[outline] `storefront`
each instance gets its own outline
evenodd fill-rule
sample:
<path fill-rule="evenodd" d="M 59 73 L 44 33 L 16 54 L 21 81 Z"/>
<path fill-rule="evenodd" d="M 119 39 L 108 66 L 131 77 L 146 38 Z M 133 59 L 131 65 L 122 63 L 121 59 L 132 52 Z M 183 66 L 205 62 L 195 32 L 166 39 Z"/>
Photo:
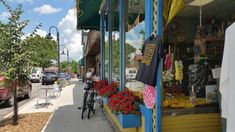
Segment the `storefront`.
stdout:
<path fill-rule="evenodd" d="M 107 0 L 102 2 L 99 10 L 100 16 L 98 25 L 101 33 L 100 41 L 101 61 L 101 79 L 107 78 L 110 83 L 114 81 L 119 82 L 119 91 L 134 85 L 128 85 L 138 81 L 126 79 L 126 69 L 131 61 L 135 59 L 135 54 L 140 54 L 144 42 L 155 32 L 162 40 L 162 52 L 164 53 L 157 69 L 157 77 L 155 89 L 156 96 L 154 109 L 149 109 L 143 104 L 140 105 L 141 119 L 141 126 L 134 128 L 122 128 L 115 116 L 108 109 L 107 111 L 112 119 L 121 131 L 144 131 L 149 132 L 154 131 L 161 132 L 203 131 L 210 132 L 222 131 L 224 125 L 220 115 L 220 95 L 218 91 L 219 82 L 219 78 L 212 74 L 221 66 L 224 46 L 225 30 L 234 20 L 235 2 L 231 0 L 181 0 L 172 0 L 169 4 L 167 0 L 159 0 L 155 1 L 151 0 Z M 133 93 L 137 95 L 143 101 L 143 90 L 145 86 L 138 82 L 136 87 L 141 87 L 137 89 L 134 88 Z M 135 68 L 139 68 L 139 64 Z M 132 120 L 127 121 L 132 123 Z"/>

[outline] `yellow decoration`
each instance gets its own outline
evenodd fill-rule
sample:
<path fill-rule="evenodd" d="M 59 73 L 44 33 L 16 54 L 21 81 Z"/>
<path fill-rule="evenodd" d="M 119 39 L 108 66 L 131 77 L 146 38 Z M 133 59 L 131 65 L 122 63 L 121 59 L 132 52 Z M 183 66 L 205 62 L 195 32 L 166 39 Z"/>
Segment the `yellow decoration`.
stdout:
<path fill-rule="evenodd" d="M 183 79 L 183 65 L 181 60 L 177 61 L 175 61 L 175 80 L 178 80 L 179 81 Z"/>
<path fill-rule="evenodd" d="M 182 97 L 178 97 L 171 99 L 167 99 L 163 102 L 163 106 L 165 107 L 180 108 L 192 108 L 196 106 L 197 105 L 205 105 L 210 103 L 207 103 L 205 98 L 197 98 L 196 103 L 197 104 L 192 104 L 190 101 L 188 96 L 180 96 Z"/>
<path fill-rule="evenodd" d="M 163 12 L 163 16 L 164 16 L 168 24 L 169 23 L 170 23 L 173 18 L 185 7 L 185 1 L 183 0 L 164 0 L 163 6 L 164 6 Z"/>

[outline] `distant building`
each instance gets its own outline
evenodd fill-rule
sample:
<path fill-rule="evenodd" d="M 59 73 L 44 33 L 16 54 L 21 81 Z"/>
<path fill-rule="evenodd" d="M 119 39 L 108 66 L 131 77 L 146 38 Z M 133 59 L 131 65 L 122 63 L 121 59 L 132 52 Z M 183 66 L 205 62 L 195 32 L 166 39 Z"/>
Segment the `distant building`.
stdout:
<path fill-rule="evenodd" d="M 51 67 L 44 68 L 44 72 L 58 72 L 58 67 L 51 66 Z"/>

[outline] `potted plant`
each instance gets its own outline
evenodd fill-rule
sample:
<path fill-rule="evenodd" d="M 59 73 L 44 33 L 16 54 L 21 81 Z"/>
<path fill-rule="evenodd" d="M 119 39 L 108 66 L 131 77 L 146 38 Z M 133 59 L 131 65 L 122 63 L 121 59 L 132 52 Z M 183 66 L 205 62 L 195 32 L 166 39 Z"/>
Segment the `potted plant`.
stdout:
<path fill-rule="evenodd" d="M 113 82 L 113 83 L 108 84 L 110 85 L 105 86 L 98 90 L 97 91 L 100 96 L 104 97 L 104 104 L 107 104 L 108 102 L 108 98 L 112 96 L 111 95 L 115 94 L 115 92 L 116 94 L 118 90 L 118 86 L 117 83 Z"/>
<path fill-rule="evenodd" d="M 95 82 L 94 89 L 98 91 L 99 90 L 108 85 L 108 82 L 105 80 L 102 80 L 98 81 L 96 84 Z"/>
<path fill-rule="evenodd" d="M 141 124 L 140 109 L 138 104 L 136 101 L 136 97 L 128 90 L 123 91 L 125 92 L 118 92 L 117 94 L 113 94 L 110 98 L 108 103 L 111 110 L 116 116 L 117 114 L 117 118 L 120 124 L 123 128 L 128 128 L 139 127 Z"/>

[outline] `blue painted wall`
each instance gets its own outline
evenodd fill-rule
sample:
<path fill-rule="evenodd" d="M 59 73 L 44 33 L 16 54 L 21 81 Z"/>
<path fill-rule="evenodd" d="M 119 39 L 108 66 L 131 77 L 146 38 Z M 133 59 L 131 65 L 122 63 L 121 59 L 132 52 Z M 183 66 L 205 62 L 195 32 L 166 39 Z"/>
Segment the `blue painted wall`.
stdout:
<path fill-rule="evenodd" d="M 147 37 L 150 37 L 153 31 L 153 0 L 145 0 L 145 40 L 149 38 Z M 145 132 L 152 132 L 153 127 L 152 116 L 152 110 L 145 107 L 146 106 L 141 105 L 140 107 L 141 109 L 141 113 L 144 115 L 145 119 Z"/>

